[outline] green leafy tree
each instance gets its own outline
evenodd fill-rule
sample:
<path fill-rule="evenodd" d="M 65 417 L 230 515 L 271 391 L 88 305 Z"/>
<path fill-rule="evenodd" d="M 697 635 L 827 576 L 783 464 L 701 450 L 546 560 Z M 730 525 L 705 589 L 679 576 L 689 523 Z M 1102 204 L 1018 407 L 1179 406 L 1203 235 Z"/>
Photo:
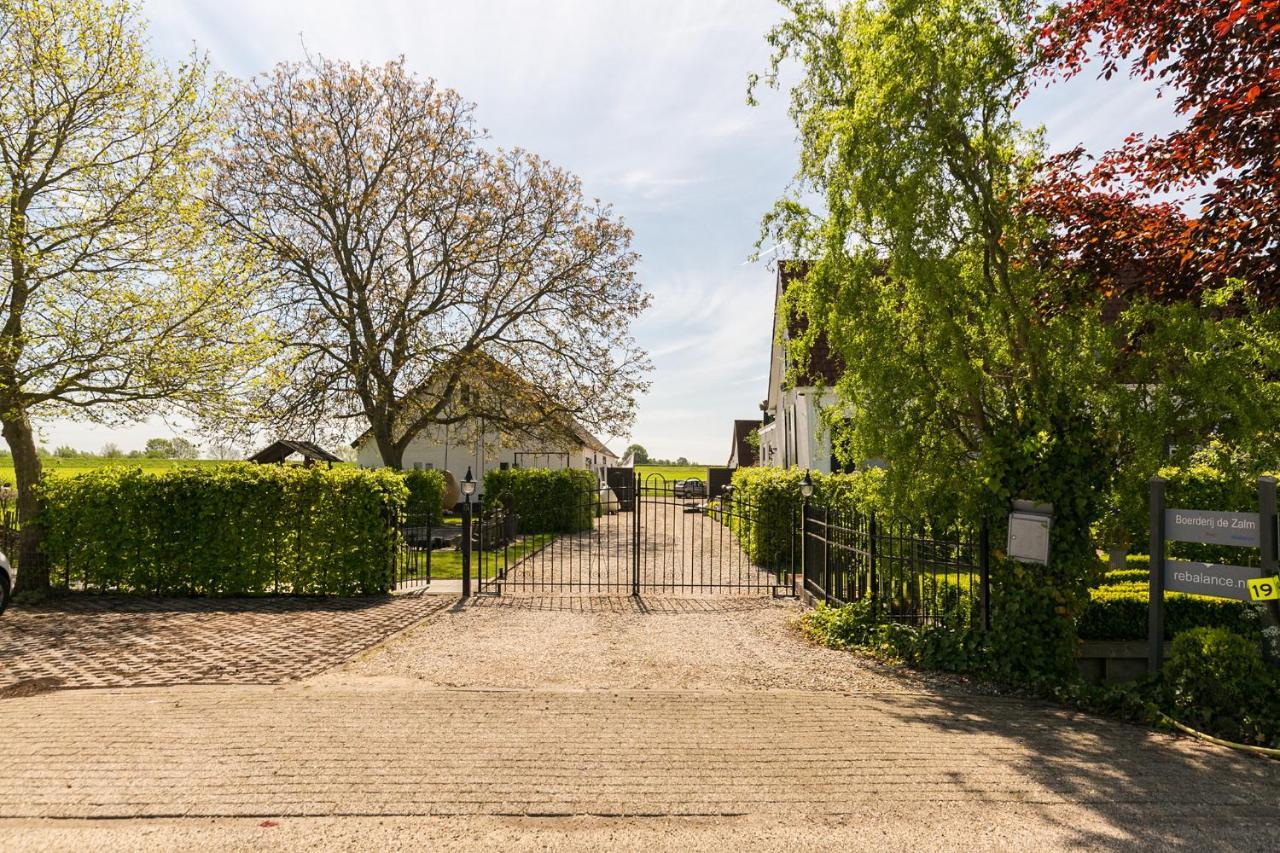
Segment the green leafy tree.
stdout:
<path fill-rule="evenodd" d="M 634 464 L 645 464 L 649 462 L 650 458 L 646 449 L 641 445 L 637 443 L 629 446 L 624 452 L 623 457 L 631 456 Z"/>
<path fill-rule="evenodd" d="M 143 455 L 149 458 L 167 459 L 174 457 L 173 448 L 173 443 L 168 439 L 160 437 L 152 438 L 147 441 Z"/>
<path fill-rule="evenodd" d="M 20 514 L 29 522 L 39 515 L 41 466 L 31 423 L 35 417 L 70 416 L 101 422 L 133 421 L 166 406 L 196 415 L 224 407 L 252 358 L 253 333 L 244 320 L 250 299 L 243 273 L 246 260 L 236 245 L 220 242 L 204 215 L 208 147 L 217 128 L 217 102 L 206 83 L 206 63 L 197 57 L 172 70 L 156 64 L 146 52 L 142 20 L 128 0 L 0 0 L 0 299 L 0 425 L 13 456 Z M 39 524 L 25 523 L 18 549 L 18 589 L 40 592 L 48 587 L 48 572 L 39 556 Z"/>

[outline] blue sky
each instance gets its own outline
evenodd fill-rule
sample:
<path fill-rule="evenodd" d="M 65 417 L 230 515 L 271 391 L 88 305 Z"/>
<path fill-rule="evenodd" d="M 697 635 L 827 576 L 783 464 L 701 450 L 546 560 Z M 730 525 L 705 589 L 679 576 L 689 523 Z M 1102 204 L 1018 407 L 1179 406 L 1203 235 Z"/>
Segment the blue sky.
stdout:
<path fill-rule="evenodd" d="M 477 105 L 477 116 L 498 145 L 525 147 L 582 176 L 587 193 L 611 203 L 635 231 L 635 246 L 643 258 L 638 272 L 655 302 L 634 331 L 656 364 L 652 390 L 640 405 L 633 437 L 656 455 L 723 464 L 728 455 L 731 420 L 758 415 L 758 404 L 765 396 L 772 307 L 772 273 L 764 263 L 748 263 L 763 214 L 784 190 L 793 170 L 796 149 L 783 93 L 765 92 L 754 109 L 744 102 L 747 74 L 765 69 L 769 51 L 763 36 L 783 11 L 771 0 L 544 0 L 537 2 L 482 0 L 151 0 L 145 6 L 154 52 L 176 63 L 196 44 L 221 72 L 246 77 L 310 50 L 339 58 L 379 62 L 403 53 L 414 70 L 458 91 Z M 1083 143 L 1096 150 L 1116 143 L 1130 130 L 1160 131 L 1172 125 L 1168 101 L 1156 101 L 1149 88 L 1121 79 L 1102 84 L 1086 78 L 1033 94 L 1021 111 L 1027 124 L 1045 124 L 1051 149 Z M 110 440 L 128 450 L 175 429 L 158 420 L 118 431 L 67 422 L 42 423 L 42 442 L 97 449 Z M 611 443 L 621 450 L 628 437 L 615 437 Z"/>

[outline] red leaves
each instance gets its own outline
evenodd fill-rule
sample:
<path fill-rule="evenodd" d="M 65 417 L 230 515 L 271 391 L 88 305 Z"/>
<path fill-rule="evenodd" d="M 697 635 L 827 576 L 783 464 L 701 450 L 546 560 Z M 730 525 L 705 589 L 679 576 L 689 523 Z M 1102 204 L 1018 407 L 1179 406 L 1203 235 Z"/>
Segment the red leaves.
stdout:
<path fill-rule="evenodd" d="M 1273 299 L 1280 295 L 1280 0 L 1157 0 L 1142 4 L 1119 0 L 1075 0 L 1059 10 L 1054 20 L 1041 30 L 1042 76 L 1052 79 L 1070 78 L 1096 57 L 1106 77 L 1131 56 L 1130 76 L 1149 80 L 1157 63 L 1172 56 L 1158 71 L 1164 83 L 1176 91 L 1175 112 L 1186 117 L 1185 127 L 1160 138 L 1129 134 L 1120 148 L 1100 155 L 1086 168 L 1081 151 L 1048 162 L 1041 180 L 1028 194 L 1027 205 L 1055 227 L 1055 247 L 1071 267 L 1093 279 L 1102 293 L 1121 272 L 1133 280 L 1124 286 L 1156 290 L 1168 298 L 1191 295 L 1206 284 L 1230 276 L 1244 277 Z M 1167 193 L 1183 193 L 1188 204 L 1199 195 L 1200 215 L 1189 219 L 1176 207 L 1154 201 Z M 1156 275 L 1173 277 L 1160 283 L 1137 284 Z"/>

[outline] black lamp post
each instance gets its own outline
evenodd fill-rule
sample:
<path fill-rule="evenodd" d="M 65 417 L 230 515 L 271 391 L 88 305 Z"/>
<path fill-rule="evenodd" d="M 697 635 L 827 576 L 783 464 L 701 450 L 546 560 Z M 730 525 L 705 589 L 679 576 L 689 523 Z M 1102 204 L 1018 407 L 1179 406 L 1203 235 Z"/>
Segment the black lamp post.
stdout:
<path fill-rule="evenodd" d="M 469 466 L 460 485 L 464 499 L 462 517 L 462 598 L 469 598 L 471 594 L 471 564 L 472 542 L 472 498 L 477 485 Z"/>

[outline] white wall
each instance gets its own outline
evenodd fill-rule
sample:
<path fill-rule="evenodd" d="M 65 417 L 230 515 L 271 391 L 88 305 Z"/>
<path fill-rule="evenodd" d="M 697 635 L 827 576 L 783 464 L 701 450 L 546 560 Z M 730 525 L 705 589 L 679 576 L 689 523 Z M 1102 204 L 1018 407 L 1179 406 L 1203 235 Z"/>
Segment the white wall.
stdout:
<path fill-rule="evenodd" d="M 571 448 L 533 447 L 507 448 L 495 434 L 481 442 L 450 439 L 443 430 L 435 434 L 424 433 L 413 440 L 403 454 L 403 469 L 418 468 L 451 472 L 460 483 L 469 467 L 475 479 L 481 483 L 476 494 L 483 494 L 483 472 L 500 468 L 504 465 L 557 470 L 567 467 L 591 470 L 603 481 L 608 466 L 617 464 L 618 458 L 583 445 Z M 357 463 L 362 467 L 381 467 L 382 463 L 375 442 L 365 441 L 357 449 Z"/>
<path fill-rule="evenodd" d="M 835 392 L 828 389 L 820 393 L 815 387 L 801 387 L 782 391 L 775 420 L 760 431 L 761 465 L 797 467 L 824 473 L 831 473 L 831 438 L 822 427 L 821 410 L 837 403 Z"/>

